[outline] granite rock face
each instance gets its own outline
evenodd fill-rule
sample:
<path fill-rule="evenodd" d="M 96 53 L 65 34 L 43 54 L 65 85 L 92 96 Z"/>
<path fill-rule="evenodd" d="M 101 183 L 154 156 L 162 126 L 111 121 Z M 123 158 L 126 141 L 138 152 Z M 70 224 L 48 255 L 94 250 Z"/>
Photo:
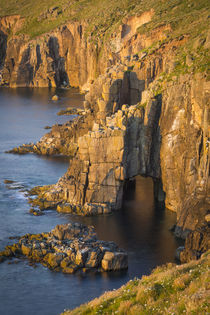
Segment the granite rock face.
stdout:
<path fill-rule="evenodd" d="M 13 18 L 11 17 L 0 18 L 0 40 L 4 45 L 0 55 L 2 66 L 2 80 L 1 84 L 8 85 L 11 87 L 54 87 L 63 85 L 79 86 L 81 87 L 94 79 L 96 72 L 101 73 L 104 69 L 110 65 L 109 58 L 102 58 L 101 64 L 97 64 L 98 49 L 96 45 L 87 39 L 84 35 L 85 23 L 81 24 L 77 22 L 67 23 L 51 32 L 34 39 L 30 40 L 28 36 L 24 35 L 18 36 L 15 35 L 8 37 L 9 33 L 15 34 L 21 21 L 21 17 L 17 16 L 13 23 L 8 22 Z"/>
<path fill-rule="evenodd" d="M 0 252 L 0 262 L 2 262 L 9 258 L 16 257 L 20 258 L 24 256 L 34 263 L 38 262 L 55 271 L 61 271 L 65 273 L 73 273 L 80 270 L 86 272 L 90 270 L 105 271 L 113 271 L 127 269 L 128 267 L 128 257 L 126 252 L 122 250 L 114 243 L 97 240 L 93 227 L 88 227 L 79 223 L 68 223 L 70 224 L 58 225 L 49 233 L 34 234 L 27 234 L 24 236 L 19 238 L 19 242 L 6 247 L 4 251 Z"/>
<path fill-rule="evenodd" d="M 91 34 L 85 34 L 88 27 L 87 22 L 84 21 L 80 23 L 75 21 L 69 22 L 44 35 L 31 39 L 26 35 L 16 35 L 8 36 L 17 32 L 22 26 L 24 19 L 19 16 L 8 16 L 0 18 L 0 41 L 3 43 L 0 55 L 0 64 L 2 67 L 2 76 L 1 85 L 8 85 L 11 87 L 53 87 L 67 85 L 79 87 L 88 90 L 99 74 L 106 74 L 107 69 L 118 63 L 118 61 L 123 62 L 125 57 L 138 53 L 141 49 L 149 47 L 154 41 L 166 39 L 165 31 L 169 30 L 169 26 L 165 26 L 155 31 L 149 36 L 141 35 L 136 33 L 138 27 L 148 22 L 154 14 L 153 9 L 139 16 L 133 17 L 129 17 L 112 36 L 111 40 L 103 44 L 99 37 L 97 43 L 91 38 Z"/>
<path fill-rule="evenodd" d="M 189 233 L 186 238 L 185 245 L 184 249 L 180 252 L 180 261 L 183 263 L 189 262 L 191 260 L 195 260 L 200 258 L 202 254 L 208 250 L 210 246 L 210 237 L 209 226 L 206 224 L 202 224 L 204 225 L 199 228 L 197 228 L 193 231 L 189 232 Z"/>
<path fill-rule="evenodd" d="M 146 113 L 144 107 L 140 104 L 131 106 L 123 105 L 121 110 L 119 110 L 110 117 L 107 117 L 104 125 L 94 124 L 92 130 L 83 136 L 78 138 L 78 150 L 75 156 L 70 162 L 70 166 L 66 174 L 60 179 L 58 183 L 38 192 L 38 198 L 31 201 L 34 206 L 39 205 L 39 200 L 44 200 L 45 204 L 52 206 L 57 206 L 57 210 L 63 212 L 69 211 L 88 215 L 93 214 L 97 214 L 108 213 L 112 210 L 119 209 L 122 204 L 123 190 L 125 182 L 139 174 L 145 175 L 149 175 L 155 178 L 160 178 L 159 155 L 159 150 L 153 151 L 152 143 L 157 139 L 157 145 L 160 140 L 158 124 L 158 116 L 160 116 L 161 105 L 160 100 L 154 98 L 150 101 Z M 153 165 L 151 168 L 151 161 L 153 161 Z"/>
<path fill-rule="evenodd" d="M 75 157 L 70 162 L 69 170 L 59 181 L 57 185 L 52 186 L 38 197 L 45 200 L 51 205 L 58 206 L 59 211 L 70 211 L 83 214 L 106 213 L 121 207 L 124 183 L 139 174 L 152 177 L 155 182 L 158 199 L 165 198 L 166 207 L 177 213 L 177 226 L 185 230 L 193 230 L 203 219 L 209 207 L 208 171 L 209 167 L 208 130 L 208 115 L 207 100 L 209 96 L 209 84 L 203 76 L 198 74 L 195 78 L 188 75 L 180 76 L 178 80 L 164 83 L 162 93 L 157 94 L 158 82 L 155 78 L 151 81 L 143 74 L 148 73 L 148 62 L 143 62 L 145 69 L 138 71 L 133 76 L 133 71 L 123 74 L 121 65 L 113 70 L 108 70 L 106 75 L 100 76 L 92 86 L 85 99 L 85 114 L 81 116 L 71 125 L 56 126 L 36 144 L 34 152 L 51 154 L 64 152 Z M 138 105 L 123 105 L 122 91 L 126 91 L 125 95 L 137 95 L 135 101 Z M 151 62 L 158 64 L 153 58 Z M 163 191 L 161 187 L 161 180 L 163 184 Z M 142 74 L 143 80 L 139 80 Z M 142 81 L 145 85 L 144 91 Z M 159 68 L 158 73 L 163 69 Z M 126 99 L 131 102 L 130 98 Z"/>
<path fill-rule="evenodd" d="M 208 114 L 208 101 L 210 90 L 210 85 L 201 75 L 197 75 L 193 80 L 187 75 L 180 78 L 176 84 L 168 85 L 165 93 L 163 93 L 162 110 L 160 121 L 161 136 L 162 138 L 160 154 L 163 188 L 166 194 L 166 198 L 165 203 L 167 208 L 177 212 L 177 225 L 185 229 L 194 230 L 199 223 L 203 221 L 209 207 L 209 187 L 208 179 L 209 169 Z"/>
<path fill-rule="evenodd" d="M 85 109 L 87 113 L 92 112 L 94 117 L 92 129 L 77 139 L 77 150 L 74 159 L 70 161 L 70 166 L 67 172 L 56 185 L 49 187 L 38 196 L 38 200 L 44 200 L 57 207 L 58 211 L 71 212 L 88 215 L 107 213 L 121 207 L 124 183 L 139 174 L 152 177 L 157 185 L 158 195 L 166 196 L 165 201 L 166 207 L 177 213 L 177 226 L 176 231 L 180 230 L 179 236 L 186 234 L 185 232 L 198 229 L 203 223 L 209 208 L 209 193 L 208 178 L 209 166 L 208 115 L 207 100 L 209 96 L 209 86 L 202 74 L 195 77 L 186 76 L 180 76 L 178 80 L 165 83 L 163 92 L 154 97 L 158 82 L 154 79 L 140 95 L 141 101 L 135 105 L 118 105 L 115 110 L 109 106 L 101 108 L 92 100 L 93 107 Z M 116 88 L 116 97 L 121 93 Z M 160 186 L 162 180 L 163 192 Z"/>

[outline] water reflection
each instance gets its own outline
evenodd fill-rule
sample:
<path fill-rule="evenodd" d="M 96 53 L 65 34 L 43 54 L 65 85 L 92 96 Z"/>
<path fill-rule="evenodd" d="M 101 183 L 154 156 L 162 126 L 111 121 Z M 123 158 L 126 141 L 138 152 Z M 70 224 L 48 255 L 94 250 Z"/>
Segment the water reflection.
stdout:
<path fill-rule="evenodd" d="M 69 89 L 59 88 L 60 89 L 54 88 L 49 89 L 47 88 L 21 88 L 13 89 L 2 87 L 0 89 L 0 96 L 10 97 L 10 99 L 14 99 L 16 104 L 18 99 L 24 100 L 28 103 L 32 101 L 40 104 L 44 106 L 53 105 L 57 106 L 58 104 L 63 107 L 68 107 L 66 106 L 73 107 L 82 108 L 83 105 L 84 95 L 80 94 L 78 89 L 74 88 Z M 52 96 L 55 95 L 55 94 L 59 96 L 59 100 L 57 101 L 56 102 L 52 101 Z"/>

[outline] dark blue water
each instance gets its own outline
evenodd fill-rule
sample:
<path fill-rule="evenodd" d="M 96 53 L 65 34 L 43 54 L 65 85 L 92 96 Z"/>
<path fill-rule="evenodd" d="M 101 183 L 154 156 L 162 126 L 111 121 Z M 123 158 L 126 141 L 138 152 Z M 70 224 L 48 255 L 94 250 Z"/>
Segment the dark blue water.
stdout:
<path fill-rule="evenodd" d="M 0 315 L 52 315 L 61 313 L 64 309 L 73 308 L 101 294 L 105 291 L 118 288 L 130 279 L 149 273 L 151 269 L 160 264 L 174 260 L 174 254 L 177 243 L 169 229 L 175 222 L 175 214 L 155 208 L 153 197 L 153 187 L 151 179 L 138 177 L 136 181 L 136 188 L 133 199 L 125 202 L 122 210 L 110 216 L 86 218 L 64 214 L 59 214 L 54 211 L 47 211 L 44 216 L 38 217 L 29 214 L 29 206 L 23 192 L 19 190 L 11 190 L 3 183 L 4 179 L 10 179 L 18 182 L 26 188 L 30 188 L 34 186 L 55 183 L 68 167 L 68 161 L 61 158 L 42 157 L 33 155 L 21 155 L 5 154 L 4 151 L 25 143 L 37 141 L 45 133 L 44 126 L 66 121 L 70 118 L 55 115 L 59 110 L 69 106 L 81 106 L 83 98 L 76 90 L 64 90 L 56 91 L 60 96 L 60 100 L 56 103 L 50 101 L 51 96 L 56 92 L 45 89 L 19 89 L 15 90 L 7 89 L 0 89 L 0 250 L 12 242 L 8 237 L 32 233 L 37 233 L 50 230 L 57 224 L 73 221 L 78 221 L 95 226 L 99 238 L 114 241 L 120 246 L 128 251 L 129 257 L 129 268 L 127 272 L 117 273 L 104 273 L 99 275 L 89 274 L 85 276 L 73 275 L 67 275 L 51 271 L 37 264 L 35 269 L 25 260 L 11 263 L 5 262 L 0 265 Z"/>

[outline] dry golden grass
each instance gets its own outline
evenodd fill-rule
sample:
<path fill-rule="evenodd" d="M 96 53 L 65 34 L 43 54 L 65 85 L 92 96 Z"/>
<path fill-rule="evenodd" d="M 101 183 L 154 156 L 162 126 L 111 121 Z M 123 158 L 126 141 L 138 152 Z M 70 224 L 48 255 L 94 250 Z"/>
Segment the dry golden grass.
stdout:
<path fill-rule="evenodd" d="M 120 305 L 118 310 L 120 315 L 127 314 L 130 309 L 132 305 L 132 302 L 128 300 L 127 301 L 123 301 Z"/>

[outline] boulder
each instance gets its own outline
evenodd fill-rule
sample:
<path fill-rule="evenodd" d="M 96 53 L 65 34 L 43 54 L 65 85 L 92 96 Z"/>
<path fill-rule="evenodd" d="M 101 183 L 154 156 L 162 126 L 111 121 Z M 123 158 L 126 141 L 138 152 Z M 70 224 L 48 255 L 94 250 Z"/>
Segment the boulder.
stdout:
<path fill-rule="evenodd" d="M 102 262 L 102 269 L 106 271 L 109 271 L 127 269 L 128 267 L 128 257 L 126 253 L 122 252 L 105 252 Z"/>
<path fill-rule="evenodd" d="M 99 250 L 95 249 L 90 251 L 89 251 L 87 259 L 85 265 L 85 267 L 90 268 L 94 268 L 98 267 L 101 262 L 103 255 L 100 249 Z"/>

